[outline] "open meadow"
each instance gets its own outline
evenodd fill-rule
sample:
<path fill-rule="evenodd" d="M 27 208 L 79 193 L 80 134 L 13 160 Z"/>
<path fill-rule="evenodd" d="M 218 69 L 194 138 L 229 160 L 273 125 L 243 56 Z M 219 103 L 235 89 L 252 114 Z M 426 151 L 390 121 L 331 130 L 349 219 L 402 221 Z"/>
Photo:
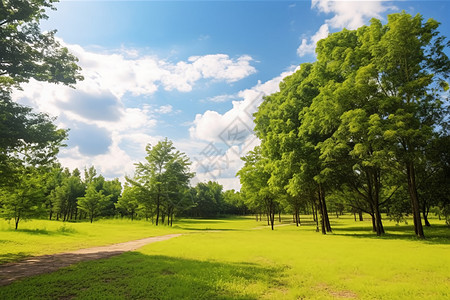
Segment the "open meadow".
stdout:
<path fill-rule="evenodd" d="M 308 216 L 303 216 L 303 224 L 297 228 L 286 216 L 273 232 L 264 222 L 256 222 L 253 217 L 246 217 L 216 220 L 203 220 L 189 219 L 177 220 L 173 228 L 165 226 L 153 226 L 145 221 L 103 220 L 92 224 L 84 223 L 65 223 L 50 221 L 27 221 L 21 230 L 14 232 L 5 221 L 0 225 L 1 243 L 0 254 L 3 262 L 14 260 L 25 256 L 45 254 L 171 233 L 183 233 L 180 237 L 148 245 L 112 258 L 80 263 L 52 273 L 28 278 L 0 288 L 0 299 L 446 299 L 450 298 L 450 229 L 440 221 L 432 218 L 432 227 L 426 229 L 427 240 L 419 240 L 414 237 L 413 226 L 385 221 L 387 234 L 380 238 L 372 233 L 369 219 L 356 223 L 351 215 L 331 219 L 334 233 L 325 236 L 315 231 L 315 226 Z"/>

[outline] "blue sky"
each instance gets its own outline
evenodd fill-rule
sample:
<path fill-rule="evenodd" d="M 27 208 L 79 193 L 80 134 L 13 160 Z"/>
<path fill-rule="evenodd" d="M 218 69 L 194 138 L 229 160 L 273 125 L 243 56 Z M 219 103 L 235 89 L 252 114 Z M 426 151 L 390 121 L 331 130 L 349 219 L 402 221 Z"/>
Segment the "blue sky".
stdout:
<path fill-rule="evenodd" d="M 79 58 L 85 79 L 75 89 L 32 81 L 14 95 L 15 99 L 58 118 L 56 123 L 63 128 L 70 128 L 68 146 L 61 151 L 59 158 L 62 164 L 72 169 L 93 165 L 107 178 L 133 176 L 134 163 L 144 160 L 146 143 L 154 144 L 165 137 L 171 139 L 177 148 L 190 156 L 197 175 L 193 182 L 217 179 L 226 188 L 239 189 L 239 182 L 234 175 L 243 164 L 238 158 L 259 143 L 252 133 L 252 115 L 264 95 L 276 92 L 280 80 L 294 71 L 301 63 L 314 61 L 314 44 L 329 33 L 345 28 L 354 29 L 367 23 L 373 16 L 385 22 L 388 14 L 404 10 L 412 14 L 421 13 L 426 20 L 431 17 L 441 22 L 440 32 L 450 37 L 449 6 L 448 1 L 339 1 L 315 0 L 308 1 L 63 1 L 56 4 L 57 10 L 49 12 L 49 19 L 41 23 L 42 30 L 58 29 L 57 38 Z"/>

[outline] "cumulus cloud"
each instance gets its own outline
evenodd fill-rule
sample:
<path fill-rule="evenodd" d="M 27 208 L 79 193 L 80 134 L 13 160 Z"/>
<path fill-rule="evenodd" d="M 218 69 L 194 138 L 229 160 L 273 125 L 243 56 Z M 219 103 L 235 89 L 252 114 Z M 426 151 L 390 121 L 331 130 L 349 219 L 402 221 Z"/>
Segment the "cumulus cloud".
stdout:
<path fill-rule="evenodd" d="M 385 1 L 362 0 L 356 1 L 347 1 L 317 0 L 312 0 L 312 8 L 316 8 L 321 12 L 328 14 L 331 13 L 335 14 L 331 19 L 327 19 L 325 23 L 329 24 L 332 28 L 346 28 L 352 30 L 362 26 L 368 22 L 371 18 L 381 18 L 383 13 L 396 7 L 390 5 Z"/>
<path fill-rule="evenodd" d="M 227 101 L 233 100 L 237 98 L 237 95 L 233 95 L 225 94 L 224 95 L 220 95 L 208 98 L 208 99 L 202 101 L 205 102 L 211 102 L 218 103 L 229 102 Z"/>
<path fill-rule="evenodd" d="M 252 88 L 240 91 L 236 96 L 242 100 L 232 101 L 233 108 L 223 114 L 212 110 L 208 110 L 202 114 L 197 114 L 195 118 L 193 126 L 189 129 L 191 138 L 212 142 L 222 142 L 235 133 L 240 137 L 246 138 L 250 134 L 253 127 L 253 113 L 256 112 L 257 108 L 262 101 L 262 97 L 276 92 L 279 88 L 279 84 L 283 78 L 291 74 L 296 69 L 293 66 L 289 71 L 285 72 L 274 78 L 263 83 L 259 82 Z"/>
<path fill-rule="evenodd" d="M 320 13 L 333 14 L 333 16 L 325 21 L 325 22 L 314 35 L 306 39 L 302 39 L 302 43 L 297 50 L 297 54 L 301 57 L 310 54 L 314 54 L 316 45 L 319 40 L 328 36 L 330 28 L 339 29 L 346 28 L 352 30 L 357 28 L 367 23 L 372 18 L 382 18 L 382 13 L 396 8 L 385 1 L 362 0 L 356 1 L 334 0 L 311 0 L 311 9 L 317 9 Z"/>
<path fill-rule="evenodd" d="M 188 92 L 192 90 L 195 83 L 202 79 L 206 79 L 229 82 L 235 82 L 255 73 L 256 69 L 250 63 L 254 60 L 248 55 L 232 58 L 225 54 L 215 54 L 189 57 L 186 61 L 172 62 L 153 56 L 140 56 L 134 51 L 122 51 L 112 54 L 91 52 L 77 45 L 66 45 L 69 49 L 73 53 L 79 58 L 85 80 L 77 85 L 86 88 L 101 88 L 108 89 L 119 98 L 128 92 L 134 95 L 151 95 L 161 87 L 165 90 L 177 90 L 181 92 Z"/>
<path fill-rule="evenodd" d="M 167 114 L 172 112 L 173 110 L 173 106 L 169 104 L 167 105 L 165 105 L 161 106 L 157 109 L 155 111 L 160 114 Z"/>
<path fill-rule="evenodd" d="M 113 94 L 108 91 L 101 91 L 98 93 L 89 93 L 79 90 L 69 90 L 68 93 L 67 98 L 63 99 L 57 99 L 55 104 L 64 111 L 70 111 L 89 120 L 97 120 L 114 122 L 120 120 L 123 113 L 121 104 L 117 98 Z"/>
<path fill-rule="evenodd" d="M 68 145 L 73 147 L 78 146 L 80 154 L 89 156 L 93 156 L 107 153 L 109 148 L 112 143 L 111 134 L 108 130 L 99 127 L 95 125 L 90 125 L 85 123 L 73 122 L 69 133 L 70 137 Z"/>
<path fill-rule="evenodd" d="M 191 139 L 200 143 L 201 147 L 197 147 L 195 151 L 191 151 L 194 162 L 193 169 L 196 173 L 195 182 L 211 180 L 216 180 L 228 188 L 239 189 L 239 179 L 235 178 L 236 172 L 242 167 L 243 163 L 239 157 L 246 155 L 248 151 L 253 149 L 259 142 L 253 132 L 253 113 L 256 112 L 263 99 L 263 96 L 271 94 L 279 90 L 279 84 L 283 78 L 293 73 L 297 68 L 292 67 L 287 71 L 276 77 L 263 83 L 260 82 L 252 88 L 240 91 L 237 96 L 240 100 L 232 102 L 233 106 L 230 110 L 222 114 L 216 111 L 209 110 L 201 114 L 197 114 L 193 123 L 189 130 Z"/>
<path fill-rule="evenodd" d="M 301 44 L 298 48 L 297 50 L 297 54 L 301 57 L 310 54 L 314 54 L 317 42 L 322 39 L 327 37 L 329 33 L 329 29 L 328 24 L 323 24 L 319 29 L 313 36 L 308 39 L 302 39 L 302 43 Z"/>
<path fill-rule="evenodd" d="M 14 91 L 13 100 L 30 106 L 41 112 L 58 117 L 56 124 L 63 128 L 70 128 L 68 144 L 68 148 L 62 150 L 59 157 L 62 164 L 71 168 L 94 165 L 106 176 L 121 176 L 134 169 L 133 162 L 145 156 L 145 144 L 155 143 L 163 137 L 155 136 L 153 131 L 161 115 L 179 113 L 169 104 L 159 106 L 148 104 L 136 104 L 136 107 L 126 107 L 123 102 L 125 96 L 129 99 L 141 96 L 150 96 L 159 90 L 189 92 L 201 81 L 219 82 L 235 82 L 255 73 L 256 69 L 252 65 L 253 59 L 247 55 L 232 57 L 225 54 L 215 54 L 200 56 L 193 56 L 183 61 L 171 61 L 154 56 L 145 55 L 134 49 L 121 49 L 106 52 L 98 49 L 88 50 L 78 45 L 72 45 L 60 40 L 79 60 L 85 80 L 76 84 L 75 89 L 64 86 L 40 82 L 33 80 L 22 86 L 24 90 Z"/>

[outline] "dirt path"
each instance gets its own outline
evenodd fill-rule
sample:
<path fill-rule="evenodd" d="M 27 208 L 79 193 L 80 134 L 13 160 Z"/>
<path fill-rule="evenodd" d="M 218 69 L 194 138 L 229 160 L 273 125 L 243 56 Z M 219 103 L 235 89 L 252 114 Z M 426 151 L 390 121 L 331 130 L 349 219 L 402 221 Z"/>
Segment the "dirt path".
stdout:
<path fill-rule="evenodd" d="M 0 265 L 0 286 L 7 285 L 21 278 L 52 272 L 64 267 L 80 262 L 85 261 L 106 258 L 126 252 L 135 250 L 145 245 L 156 242 L 170 239 L 181 235 L 183 234 L 170 234 L 168 235 L 152 237 L 116 244 L 105 246 L 82 249 L 74 251 L 57 254 L 33 257 L 19 262 Z"/>

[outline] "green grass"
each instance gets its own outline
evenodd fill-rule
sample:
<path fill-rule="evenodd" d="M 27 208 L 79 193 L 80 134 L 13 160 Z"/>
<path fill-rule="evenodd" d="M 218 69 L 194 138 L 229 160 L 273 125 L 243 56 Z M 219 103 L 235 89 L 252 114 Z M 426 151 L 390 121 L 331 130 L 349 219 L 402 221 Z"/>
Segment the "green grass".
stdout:
<path fill-rule="evenodd" d="M 0 264 L 19 260 L 29 256 L 34 256 L 57 253 L 72 250 L 117 243 L 148 237 L 176 233 L 186 233 L 191 231 L 218 230 L 230 230 L 248 228 L 255 225 L 253 220 L 232 218 L 228 219 L 218 220 L 191 219 L 177 220 L 173 227 L 165 226 L 155 226 L 146 221 L 119 219 L 110 220 L 106 219 L 93 222 L 67 222 L 43 220 L 36 220 L 22 221 L 18 230 L 14 231 L 14 223 L 0 219 Z"/>
<path fill-rule="evenodd" d="M 35 220 L 23 222 L 17 231 L 14 230 L 13 224 L 6 221 L 0 220 L 0 263 L 3 263 L 20 259 L 25 257 L 43 255 L 96 246 L 116 243 L 148 237 L 162 235 L 172 233 L 181 232 L 184 230 L 178 230 L 164 226 L 152 226 L 149 222 L 141 221 L 117 220 L 100 220 L 91 224 L 87 222 L 73 223 L 56 221 L 40 220 Z"/>
<path fill-rule="evenodd" d="M 54 273 L 25 279 L 0 289 L 0 299 L 218 299 L 450 299 L 450 229 L 438 220 L 431 220 L 433 226 L 424 230 L 429 239 L 423 241 L 415 239 L 411 226 L 385 221 L 387 234 L 381 238 L 375 237 L 370 229 L 370 221 L 354 222 L 349 215 L 338 219 L 332 218 L 334 233 L 324 236 L 316 232 L 312 222 L 304 222 L 301 227 L 289 226 L 277 227 L 274 232 L 267 228 L 259 229 L 266 222 L 255 222 L 253 218 L 245 218 L 226 220 L 180 220 L 172 231 L 187 233 L 175 239 L 148 245 L 134 252 L 129 252 L 113 258 L 77 264 Z M 112 225 L 125 229 L 141 225 L 111 222 Z M 39 233 L 31 235 L 37 239 L 47 236 Z M 64 240 L 69 236 L 54 234 Z M 212 229 L 208 233 L 203 229 Z"/>

